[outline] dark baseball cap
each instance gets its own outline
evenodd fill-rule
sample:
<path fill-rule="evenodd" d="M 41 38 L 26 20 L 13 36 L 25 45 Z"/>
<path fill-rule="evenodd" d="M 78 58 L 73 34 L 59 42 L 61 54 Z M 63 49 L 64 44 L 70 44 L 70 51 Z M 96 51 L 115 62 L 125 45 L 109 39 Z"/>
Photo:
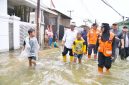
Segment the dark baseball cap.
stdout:
<path fill-rule="evenodd" d="M 128 27 L 127 26 L 123 26 L 123 29 L 127 29 Z"/>

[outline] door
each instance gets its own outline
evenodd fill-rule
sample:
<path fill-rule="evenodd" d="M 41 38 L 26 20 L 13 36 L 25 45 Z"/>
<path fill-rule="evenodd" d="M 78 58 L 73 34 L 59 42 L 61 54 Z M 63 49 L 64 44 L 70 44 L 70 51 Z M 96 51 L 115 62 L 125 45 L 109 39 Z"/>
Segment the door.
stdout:
<path fill-rule="evenodd" d="M 59 40 L 63 40 L 62 39 L 64 35 L 64 27 L 65 26 L 61 25 L 59 27 Z"/>
<path fill-rule="evenodd" d="M 9 23 L 9 50 L 14 50 L 14 45 L 13 32 L 13 23 Z"/>

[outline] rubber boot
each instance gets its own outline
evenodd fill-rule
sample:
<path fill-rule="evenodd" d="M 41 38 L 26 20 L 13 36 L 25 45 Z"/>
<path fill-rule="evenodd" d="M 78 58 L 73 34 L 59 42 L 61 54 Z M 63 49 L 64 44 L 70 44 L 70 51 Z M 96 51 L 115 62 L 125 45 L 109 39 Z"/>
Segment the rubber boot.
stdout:
<path fill-rule="evenodd" d="M 103 74 L 103 68 L 102 67 L 98 67 L 98 72 L 99 74 Z"/>
<path fill-rule="evenodd" d="M 74 58 L 73 56 L 70 56 L 70 63 L 72 63 Z"/>
<path fill-rule="evenodd" d="M 94 58 L 94 60 L 97 60 L 97 55 L 95 53 Z"/>
<path fill-rule="evenodd" d="M 67 56 L 63 56 L 63 61 L 66 62 L 67 62 L 66 57 Z"/>

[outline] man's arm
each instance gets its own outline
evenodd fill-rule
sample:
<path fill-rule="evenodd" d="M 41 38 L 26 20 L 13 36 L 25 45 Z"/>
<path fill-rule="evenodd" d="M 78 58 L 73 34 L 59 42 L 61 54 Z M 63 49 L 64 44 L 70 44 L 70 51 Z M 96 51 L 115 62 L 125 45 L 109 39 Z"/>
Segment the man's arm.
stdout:
<path fill-rule="evenodd" d="M 87 34 L 87 44 L 89 44 L 89 31 Z"/>
<path fill-rule="evenodd" d="M 121 48 L 124 48 L 124 38 L 122 33 L 121 32 L 119 36 L 118 36 L 120 40 L 121 44 Z"/>
<path fill-rule="evenodd" d="M 62 40 L 62 46 L 64 46 L 65 40 L 66 42 L 67 32 L 65 32 L 65 33 Z"/>
<path fill-rule="evenodd" d="M 112 57 L 116 56 L 115 55 L 115 51 L 116 47 L 115 42 L 115 37 L 113 38 L 112 47 Z"/>
<path fill-rule="evenodd" d="M 96 49 L 98 53 L 99 41 L 99 35 L 96 43 Z"/>

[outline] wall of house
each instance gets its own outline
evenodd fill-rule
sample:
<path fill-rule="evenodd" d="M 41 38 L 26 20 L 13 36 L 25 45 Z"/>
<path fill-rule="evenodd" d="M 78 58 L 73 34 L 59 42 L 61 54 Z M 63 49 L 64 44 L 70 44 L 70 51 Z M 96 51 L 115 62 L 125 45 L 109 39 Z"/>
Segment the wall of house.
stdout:
<path fill-rule="evenodd" d="M 15 16 L 11 16 L 10 19 L 12 20 L 13 26 L 13 36 L 14 44 L 13 42 L 14 46 L 14 49 L 19 49 L 20 47 L 20 25 L 19 27 L 20 23 L 20 18 Z"/>
<path fill-rule="evenodd" d="M 69 27 L 70 25 L 70 19 L 65 19 L 62 17 L 61 16 L 59 21 L 60 25 L 63 25 L 65 27 Z"/>
<path fill-rule="evenodd" d="M 8 51 L 9 49 L 9 31 L 8 26 L 9 16 L 7 14 L 7 0 L 0 0 L 0 52 L 4 51 Z"/>
<path fill-rule="evenodd" d="M 9 33 L 8 24 L 8 20 L 9 16 L 4 16 L 0 15 L 0 52 L 3 51 L 8 51 L 9 49 Z"/>

